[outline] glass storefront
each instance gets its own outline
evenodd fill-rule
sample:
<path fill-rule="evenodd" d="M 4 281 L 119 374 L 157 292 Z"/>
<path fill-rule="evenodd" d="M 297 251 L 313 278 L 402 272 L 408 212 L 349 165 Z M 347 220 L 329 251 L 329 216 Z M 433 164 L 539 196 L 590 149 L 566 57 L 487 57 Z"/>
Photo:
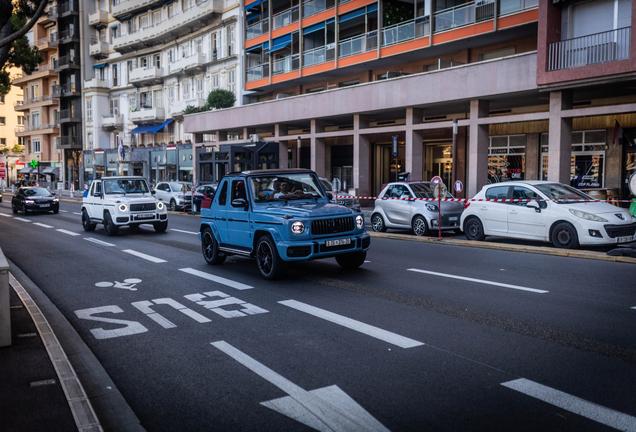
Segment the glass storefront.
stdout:
<path fill-rule="evenodd" d="M 488 184 L 493 183 L 525 179 L 525 157 L 526 135 L 511 135 L 509 136 L 494 136 L 490 137 L 489 151 L 488 156 Z"/>
<path fill-rule="evenodd" d="M 188 149 L 178 149 L 178 181 L 192 182 L 193 180 L 192 148 Z"/>

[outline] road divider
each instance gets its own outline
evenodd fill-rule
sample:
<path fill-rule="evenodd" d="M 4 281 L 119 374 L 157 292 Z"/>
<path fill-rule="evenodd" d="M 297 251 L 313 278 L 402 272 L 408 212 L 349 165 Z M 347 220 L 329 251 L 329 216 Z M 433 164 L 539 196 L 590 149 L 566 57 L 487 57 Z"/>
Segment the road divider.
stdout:
<path fill-rule="evenodd" d="M 531 288 L 508 284 L 491 281 L 460 276 L 417 269 L 411 268 L 406 270 L 409 271 L 428 274 L 435 276 L 443 277 L 467 281 L 470 282 L 485 284 L 490 285 L 519 290 L 531 292 L 536 293 L 548 293 L 549 291 Z"/>

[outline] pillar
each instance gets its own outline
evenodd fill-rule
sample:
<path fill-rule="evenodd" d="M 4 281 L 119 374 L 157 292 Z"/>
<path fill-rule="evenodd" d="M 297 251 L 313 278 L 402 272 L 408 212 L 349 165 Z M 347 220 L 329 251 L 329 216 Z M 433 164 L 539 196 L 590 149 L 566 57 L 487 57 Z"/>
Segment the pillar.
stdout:
<path fill-rule="evenodd" d="M 423 114 L 422 109 L 407 108 L 406 113 L 405 150 L 405 165 L 404 172 L 410 172 L 409 180 L 422 180 L 423 170 L 423 132 L 420 130 L 413 130 L 413 125 L 422 124 Z"/>
<path fill-rule="evenodd" d="M 255 128 L 244 127 L 243 130 L 243 140 L 248 141 L 250 141 L 251 140 L 250 135 L 255 134 Z"/>
<path fill-rule="evenodd" d="M 275 124 L 275 138 L 279 145 L 278 155 L 279 167 L 281 169 L 287 169 L 289 161 L 288 150 L 288 140 L 280 140 L 281 136 L 288 136 L 288 129 L 287 125 L 279 124 Z"/>
<path fill-rule="evenodd" d="M 541 164 L 540 133 L 529 133 L 526 135 L 525 158 L 525 174 L 524 178 L 527 180 L 541 180 Z"/>
<path fill-rule="evenodd" d="M 364 134 L 364 130 L 369 127 L 369 123 L 368 116 L 356 114 L 354 115 L 353 158 L 353 186 L 358 196 L 372 196 L 371 170 L 371 149 L 369 136 Z"/>
<path fill-rule="evenodd" d="M 325 177 L 325 138 L 316 138 L 316 134 L 324 132 L 324 121 L 313 119 L 311 122 L 311 134 L 310 138 L 311 154 L 311 169 L 317 173 L 320 177 Z"/>
<path fill-rule="evenodd" d="M 566 118 L 562 117 L 562 111 L 572 108 L 572 91 L 555 91 L 550 93 L 549 139 L 548 152 L 548 181 L 570 184 L 571 162 L 572 134 L 572 118 Z"/>
<path fill-rule="evenodd" d="M 478 118 L 485 118 L 489 116 L 489 102 L 482 100 L 471 100 L 470 105 L 469 139 L 468 152 L 468 175 L 466 187 L 466 197 L 472 198 L 483 186 L 487 184 L 488 141 L 489 141 L 488 125 L 478 125 Z"/>

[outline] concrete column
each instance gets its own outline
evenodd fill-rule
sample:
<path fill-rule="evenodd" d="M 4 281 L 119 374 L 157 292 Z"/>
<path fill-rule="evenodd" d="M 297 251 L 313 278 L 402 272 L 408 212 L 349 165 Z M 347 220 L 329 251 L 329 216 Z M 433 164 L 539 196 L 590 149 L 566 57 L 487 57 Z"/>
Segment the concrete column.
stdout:
<path fill-rule="evenodd" d="M 0 252 L 0 347 L 8 346 L 12 344 L 10 310 L 9 265 L 1 249 Z"/>
<path fill-rule="evenodd" d="M 530 133 L 526 135 L 525 160 L 525 180 L 540 180 L 541 174 L 541 164 L 540 133 Z"/>
<path fill-rule="evenodd" d="M 457 196 L 461 195 L 461 197 L 466 197 L 466 178 L 467 156 L 467 148 L 466 144 L 467 132 L 467 127 L 458 127 L 457 140 L 457 150 L 456 154 L 457 158 L 457 161 L 453 160 L 453 164 L 456 164 L 456 177 L 453 181 L 459 180 L 464 184 L 464 190 Z M 451 193 L 455 193 L 454 191 Z"/>
<path fill-rule="evenodd" d="M 564 183 L 568 185 L 570 181 L 571 165 L 572 131 L 572 118 L 562 118 L 562 110 L 568 109 L 572 108 L 572 91 L 555 91 L 550 93 L 549 141 L 548 152 L 548 181 Z"/>
<path fill-rule="evenodd" d="M 314 135 L 318 133 L 324 132 L 324 121 L 323 120 L 311 120 L 311 135 L 310 139 L 311 153 L 311 169 L 316 172 L 320 176 L 325 177 L 325 142 L 324 138 L 318 138 Z"/>
<path fill-rule="evenodd" d="M 275 137 L 279 144 L 278 158 L 279 162 L 279 169 L 287 169 L 289 160 L 288 151 L 288 141 L 284 140 L 280 140 L 279 137 L 288 135 L 288 129 L 287 125 L 277 124 L 275 126 Z"/>
<path fill-rule="evenodd" d="M 406 113 L 405 165 L 404 172 L 410 172 L 409 180 L 422 180 L 423 170 L 423 132 L 420 130 L 413 130 L 411 126 L 422 123 L 423 116 L 423 112 L 421 109 L 407 108 Z"/>
<path fill-rule="evenodd" d="M 354 128 L 353 145 L 353 186 L 356 191 L 356 195 L 361 196 L 372 196 L 371 167 L 371 147 L 368 135 L 363 135 L 364 129 L 368 129 L 369 121 L 367 116 L 355 114 L 353 124 Z"/>
<path fill-rule="evenodd" d="M 622 158 L 623 150 L 621 145 L 617 144 L 615 148 L 613 145 L 613 136 L 614 132 L 613 128 L 606 129 L 606 141 L 607 149 L 605 153 L 605 165 L 606 169 L 604 175 L 605 176 L 604 183 L 604 188 L 619 188 L 624 187 L 628 190 L 627 185 L 623 185 L 621 173 L 623 164 Z M 624 137 L 622 142 L 625 142 Z"/>
<path fill-rule="evenodd" d="M 255 134 L 255 129 L 253 128 L 244 127 L 243 130 L 243 140 L 249 141 L 250 139 L 250 135 Z"/>
<path fill-rule="evenodd" d="M 477 125 L 477 119 L 489 117 L 489 102 L 481 100 L 471 100 L 470 105 L 470 119 L 469 134 L 468 157 L 468 175 L 466 187 L 466 197 L 472 198 L 487 182 L 488 146 L 489 142 L 488 125 Z"/>

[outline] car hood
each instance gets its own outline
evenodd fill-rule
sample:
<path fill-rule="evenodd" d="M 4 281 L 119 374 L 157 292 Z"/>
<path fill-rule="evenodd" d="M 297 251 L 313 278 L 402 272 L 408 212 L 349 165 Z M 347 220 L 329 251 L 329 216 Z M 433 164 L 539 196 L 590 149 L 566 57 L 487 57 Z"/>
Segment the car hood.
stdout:
<path fill-rule="evenodd" d="M 559 208 L 562 207 L 566 209 L 578 210 L 596 215 L 601 216 L 613 222 L 619 223 L 624 222 L 615 216 L 615 214 L 623 214 L 625 222 L 632 222 L 631 214 L 626 210 L 605 202 L 579 202 L 577 203 L 556 204 Z"/>
<path fill-rule="evenodd" d="M 33 195 L 35 196 L 31 196 L 25 197 L 25 199 L 30 200 L 51 200 L 55 199 L 55 196 L 47 196 Z"/>
<path fill-rule="evenodd" d="M 107 197 L 121 203 L 133 202 L 136 203 L 143 203 L 158 202 L 154 195 L 147 193 L 145 194 L 118 194 L 108 195 Z"/>
<path fill-rule="evenodd" d="M 272 216 L 280 216 L 289 215 L 297 217 L 328 217 L 345 216 L 354 214 L 350 210 L 343 206 L 327 203 L 301 201 L 303 202 L 290 202 L 284 205 L 277 205 L 257 206 L 254 210 L 254 214 L 264 214 Z"/>

